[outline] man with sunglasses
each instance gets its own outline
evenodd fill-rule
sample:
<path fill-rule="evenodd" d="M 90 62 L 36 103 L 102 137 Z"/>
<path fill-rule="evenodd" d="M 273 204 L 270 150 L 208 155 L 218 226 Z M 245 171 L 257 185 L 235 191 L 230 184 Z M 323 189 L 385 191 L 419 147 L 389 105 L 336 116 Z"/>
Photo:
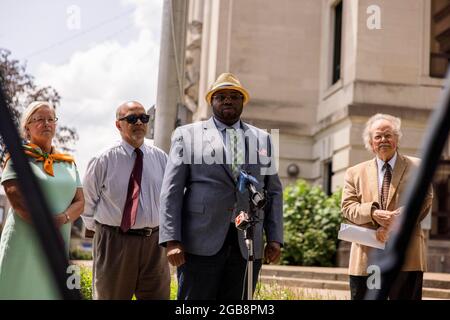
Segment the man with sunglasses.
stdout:
<path fill-rule="evenodd" d="M 249 211 L 249 194 L 247 190 L 239 191 L 238 182 L 243 170 L 258 179 L 256 189 L 266 196 L 267 203 L 264 209 L 259 210 L 255 213 L 257 222 L 254 228 L 253 290 L 254 290 L 263 258 L 270 263 L 278 260 L 283 239 L 282 198 L 282 187 L 276 170 L 264 170 L 273 161 L 269 134 L 240 120 L 244 105 L 248 102 L 249 96 L 236 77 L 228 72 L 220 75 L 207 94 L 206 99 L 211 106 L 213 115 L 210 119 L 178 128 L 173 135 L 172 144 L 161 193 L 160 234 L 160 244 L 166 246 L 169 262 L 177 268 L 178 282 L 178 299 L 239 300 L 246 297 L 246 271 L 248 254 L 243 231 L 236 229 L 235 217 L 242 211 Z M 265 233 L 267 243 L 264 249 L 263 233 Z M 202 159 L 195 158 L 197 154 L 202 154 Z M 269 162 L 262 161 L 263 155 Z"/>
<path fill-rule="evenodd" d="M 93 157 L 88 165 L 84 180 L 84 188 L 86 200 L 85 211 L 82 217 L 88 229 L 95 231 L 93 243 L 93 299 L 118 299 L 131 300 L 134 294 L 137 299 L 169 299 L 170 289 L 170 272 L 165 248 L 159 246 L 159 199 L 162 181 L 167 159 L 167 154 L 144 139 L 148 129 L 149 116 L 140 102 L 130 101 L 119 106 L 116 113 L 116 126 L 120 133 L 122 140 Z"/>

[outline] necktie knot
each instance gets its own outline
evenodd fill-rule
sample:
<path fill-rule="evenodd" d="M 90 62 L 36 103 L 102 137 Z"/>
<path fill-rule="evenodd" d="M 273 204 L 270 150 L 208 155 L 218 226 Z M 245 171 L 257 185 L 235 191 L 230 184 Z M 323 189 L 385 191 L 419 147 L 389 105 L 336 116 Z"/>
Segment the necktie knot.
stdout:
<path fill-rule="evenodd" d="M 143 155 L 143 153 L 141 149 L 140 148 L 136 148 L 134 151 L 136 152 L 137 157 L 142 157 Z"/>
<path fill-rule="evenodd" d="M 229 133 L 231 138 L 235 139 L 237 137 L 236 133 L 236 129 L 232 128 L 234 127 L 228 127 L 230 128 L 226 128 L 226 131 Z"/>
<path fill-rule="evenodd" d="M 383 166 L 383 169 L 386 170 L 391 171 L 391 167 L 389 163 L 387 162 L 385 162 Z"/>

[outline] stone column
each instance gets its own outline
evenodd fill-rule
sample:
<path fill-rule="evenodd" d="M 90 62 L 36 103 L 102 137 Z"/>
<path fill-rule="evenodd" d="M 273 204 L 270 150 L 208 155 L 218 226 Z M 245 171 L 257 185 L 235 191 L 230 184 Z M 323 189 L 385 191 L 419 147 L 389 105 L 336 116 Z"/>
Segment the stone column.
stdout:
<path fill-rule="evenodd" d="M 189 1 L 185 0 L 165 0 L 163 6 L 163 12 L 161 38 L 159 70 L 156 108 L 155 131 L 155 145 L 168 152 L 170 148 L 170 141 L 171 135 L 175 127 L 175 123 L 177 118 L 178 105 L 183 103 L 184 99 L 184 70 L 185 50 L 187 15 L 188 11 Z"/>

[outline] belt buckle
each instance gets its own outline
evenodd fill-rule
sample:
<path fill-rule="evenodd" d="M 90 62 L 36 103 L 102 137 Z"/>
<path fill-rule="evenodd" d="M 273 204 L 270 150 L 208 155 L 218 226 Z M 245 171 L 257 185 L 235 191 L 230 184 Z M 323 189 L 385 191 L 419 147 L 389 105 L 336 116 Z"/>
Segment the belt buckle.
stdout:
<path fill-rule="evenodd" d="M 144 231 L 143 233 L 145 234 L 142 234 L 146 237 L 150 237 L 152 235 L 153 231 L 153 229 L 151 228 L 144 228 L 143 231 Z"/>

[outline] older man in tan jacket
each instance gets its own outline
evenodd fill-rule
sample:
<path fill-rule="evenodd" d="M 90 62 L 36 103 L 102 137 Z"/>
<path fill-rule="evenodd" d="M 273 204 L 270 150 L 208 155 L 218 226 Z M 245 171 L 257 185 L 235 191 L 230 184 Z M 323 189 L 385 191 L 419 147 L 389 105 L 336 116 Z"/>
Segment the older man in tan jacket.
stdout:
<path fill-rule="evenodd" d="M 398 144 L 402 134 L 400 129 L 401 119 L 385 114 L 377 114 L 368 120 L 363 136 L 366 148 L 377 156 L 373 159 L 359 164 L 348 169 L 345 176 L 345 184 L 342 197 L 342 213 L 345 219 L 351 223 L 376 230 L 377 240 L 384 242 L 388 241 L 389 235 L 394 232 L 393 227 L 394 222 L 401 213 L 401 206 L 400 201 L 412 173 L 419 166 L 419 159 L 402 155 L 398 151 Z M 431 206 L 433 194 L 430 187 L 424 203 L 410 243 L 402 270 L 391 290 L 389 299 L 421 299 L 422 295 L 423 272 L 426 271 L 426 245 L 420 223 L 427 214 Z M 354 300 L 363 299 L 368 289 L 367 283 L 368 277 L 368 261 L 369 253 L 373 250 L 379 250 L 352 242 L 349 267 L 351 298 Z"/>

